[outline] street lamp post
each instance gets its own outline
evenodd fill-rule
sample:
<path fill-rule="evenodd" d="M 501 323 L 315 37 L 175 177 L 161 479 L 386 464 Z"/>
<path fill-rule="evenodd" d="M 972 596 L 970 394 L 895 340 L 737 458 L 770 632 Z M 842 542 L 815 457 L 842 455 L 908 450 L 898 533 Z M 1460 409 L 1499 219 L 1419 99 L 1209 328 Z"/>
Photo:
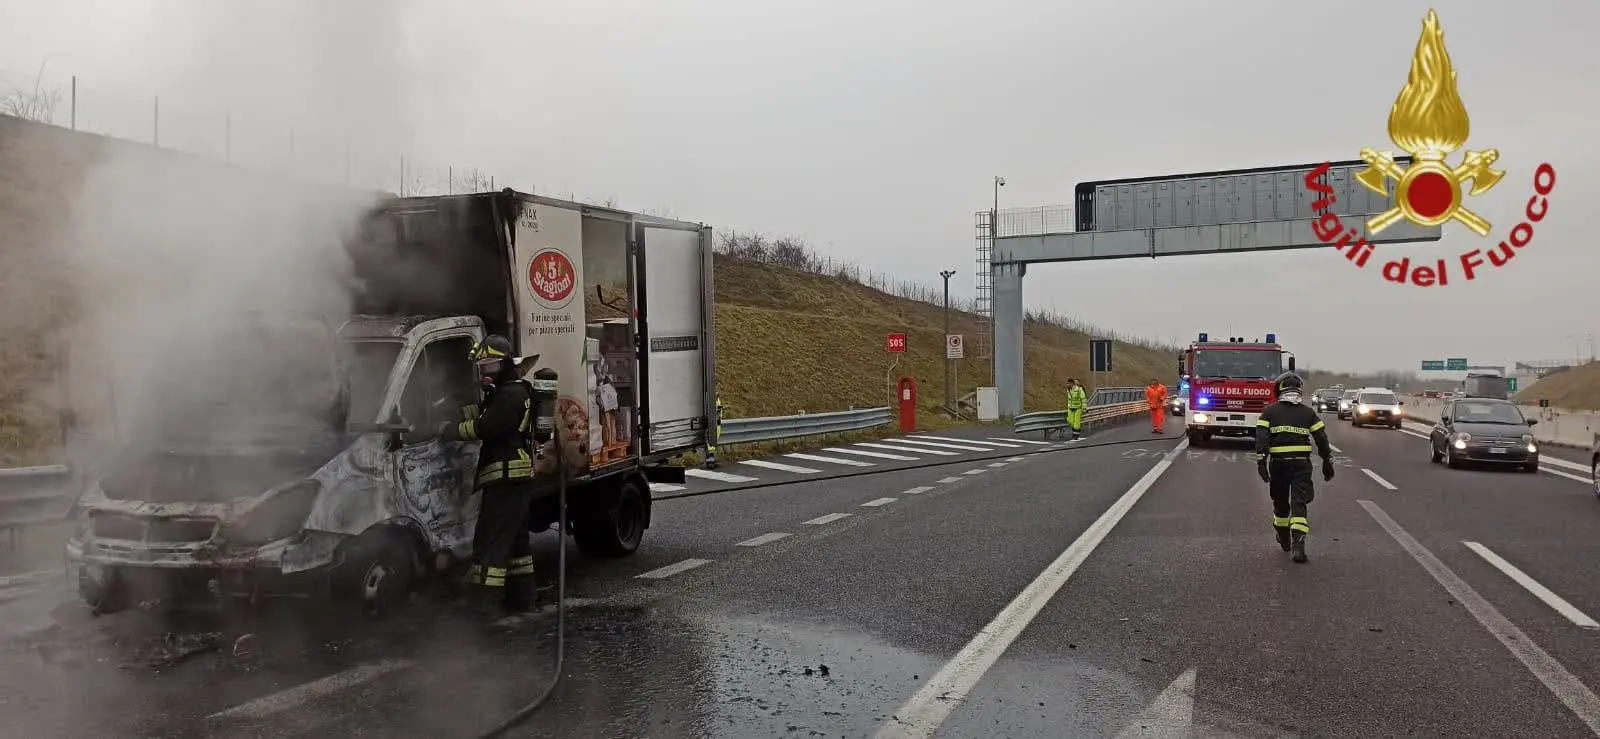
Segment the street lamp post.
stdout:
<path fill-rule="evenodd" d="M 940 275 L 943 279 L 944 289 L 944 330 L 947 352 L 945 374 L 945 406 L 953 412 L 954 408 L 953 389 L 953 362 L 948 355 L 948 343 L 951 332 L 950 317 L 950 300 L 949 283 L 950 279 L 956 272 L 952 270 L 941 271 Z"/>

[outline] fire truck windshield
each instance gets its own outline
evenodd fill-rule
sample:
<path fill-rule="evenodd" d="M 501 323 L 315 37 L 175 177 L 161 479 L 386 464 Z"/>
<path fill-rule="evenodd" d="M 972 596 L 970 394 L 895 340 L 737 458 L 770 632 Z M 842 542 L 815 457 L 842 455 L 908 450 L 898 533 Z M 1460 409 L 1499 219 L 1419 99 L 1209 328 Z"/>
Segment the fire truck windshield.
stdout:
<path fill-rule="evenodd" d="M 1250 350 L 1200 350 L 1195 352 L 1194 366 L 1192 372 L 1194 376 L 1204 378 L 1256 379 L 1272 379 L 1281 373 L 1281 354 L 1276 351 Z"/>

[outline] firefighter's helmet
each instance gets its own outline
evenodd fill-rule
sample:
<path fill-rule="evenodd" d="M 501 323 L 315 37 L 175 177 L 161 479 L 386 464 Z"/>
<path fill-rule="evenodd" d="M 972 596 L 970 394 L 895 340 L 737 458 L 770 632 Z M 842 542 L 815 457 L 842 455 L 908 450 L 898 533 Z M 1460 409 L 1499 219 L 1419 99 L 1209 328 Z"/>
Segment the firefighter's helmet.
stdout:
<path fill-rule="evenodd" d="M 470 358 L 478 367 L 480 374 L 486 377 L 496 377 L 513 365 L 512 358 L 514 350 L 510 342 L 506 337 L 495 334 L 491 334 L 482 341 L 474 345 Z"/>
<path fill-rule="evenodd" d="M 1303 382 L 1301 378 L 1293 372 L 1284 372 L 1276 378 L 1275 385 L 1275 390 L 1278 395 L 1282 395 L 1289 392 L 1298 393 L 1302 392 L 1303 386 Z"/>

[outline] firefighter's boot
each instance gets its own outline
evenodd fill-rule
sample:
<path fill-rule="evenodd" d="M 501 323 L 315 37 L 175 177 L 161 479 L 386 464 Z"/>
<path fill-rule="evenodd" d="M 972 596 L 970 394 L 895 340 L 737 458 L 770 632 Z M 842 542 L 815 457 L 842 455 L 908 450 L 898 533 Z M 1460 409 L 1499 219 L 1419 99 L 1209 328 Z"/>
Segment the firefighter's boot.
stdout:
<path fill-rule="evenodd" d="M 1291 533 L 1289 527 L 1275 527 L 1276 539 L 1283 551 L 1287 552 L 1291 552 Z"/>
<path fill-rule="evenodd" d="M 1297 563 L 1305 563 L 1308 559 L 1306 552 L 1306 540 L 1307 536 L 1304 532 L 1294 531 L 1291 536 L 1291 541 L 1290 550 L 1292 554 L 1292 560 Z"/>

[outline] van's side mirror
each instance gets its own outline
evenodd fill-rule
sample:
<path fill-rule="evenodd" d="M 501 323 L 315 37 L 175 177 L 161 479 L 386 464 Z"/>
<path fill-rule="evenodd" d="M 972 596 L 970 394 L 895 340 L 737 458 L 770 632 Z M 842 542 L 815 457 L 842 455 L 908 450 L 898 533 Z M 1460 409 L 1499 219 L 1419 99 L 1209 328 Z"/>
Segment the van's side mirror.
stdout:
<path fill-rule="evenodd" d="M 1403 401 L 1399 401 L 1398 404 L 1400 406 L 1404 406 L 1405 404 L 1405 402 Z"/>
<path fill-rule="evenodd" d="M 1533 426 L 1537 424 L 1539 420 L 1530 418 L 1531 419 L 1526 419 L 1528 426 Z"/>
<path fill-rule="evenodd" d="M 1288 369 L 1291 373 L 1296 370 L 1296 362 L 1295 357 L 1291 355 L 1288 358 Z"/>
<path fill-rule="evenodd" d="M 1447 424 L 1451 421 L 1450 416 L 1446 415 L 1441 415 L 1439 419 L 1441 424 Z"/>

